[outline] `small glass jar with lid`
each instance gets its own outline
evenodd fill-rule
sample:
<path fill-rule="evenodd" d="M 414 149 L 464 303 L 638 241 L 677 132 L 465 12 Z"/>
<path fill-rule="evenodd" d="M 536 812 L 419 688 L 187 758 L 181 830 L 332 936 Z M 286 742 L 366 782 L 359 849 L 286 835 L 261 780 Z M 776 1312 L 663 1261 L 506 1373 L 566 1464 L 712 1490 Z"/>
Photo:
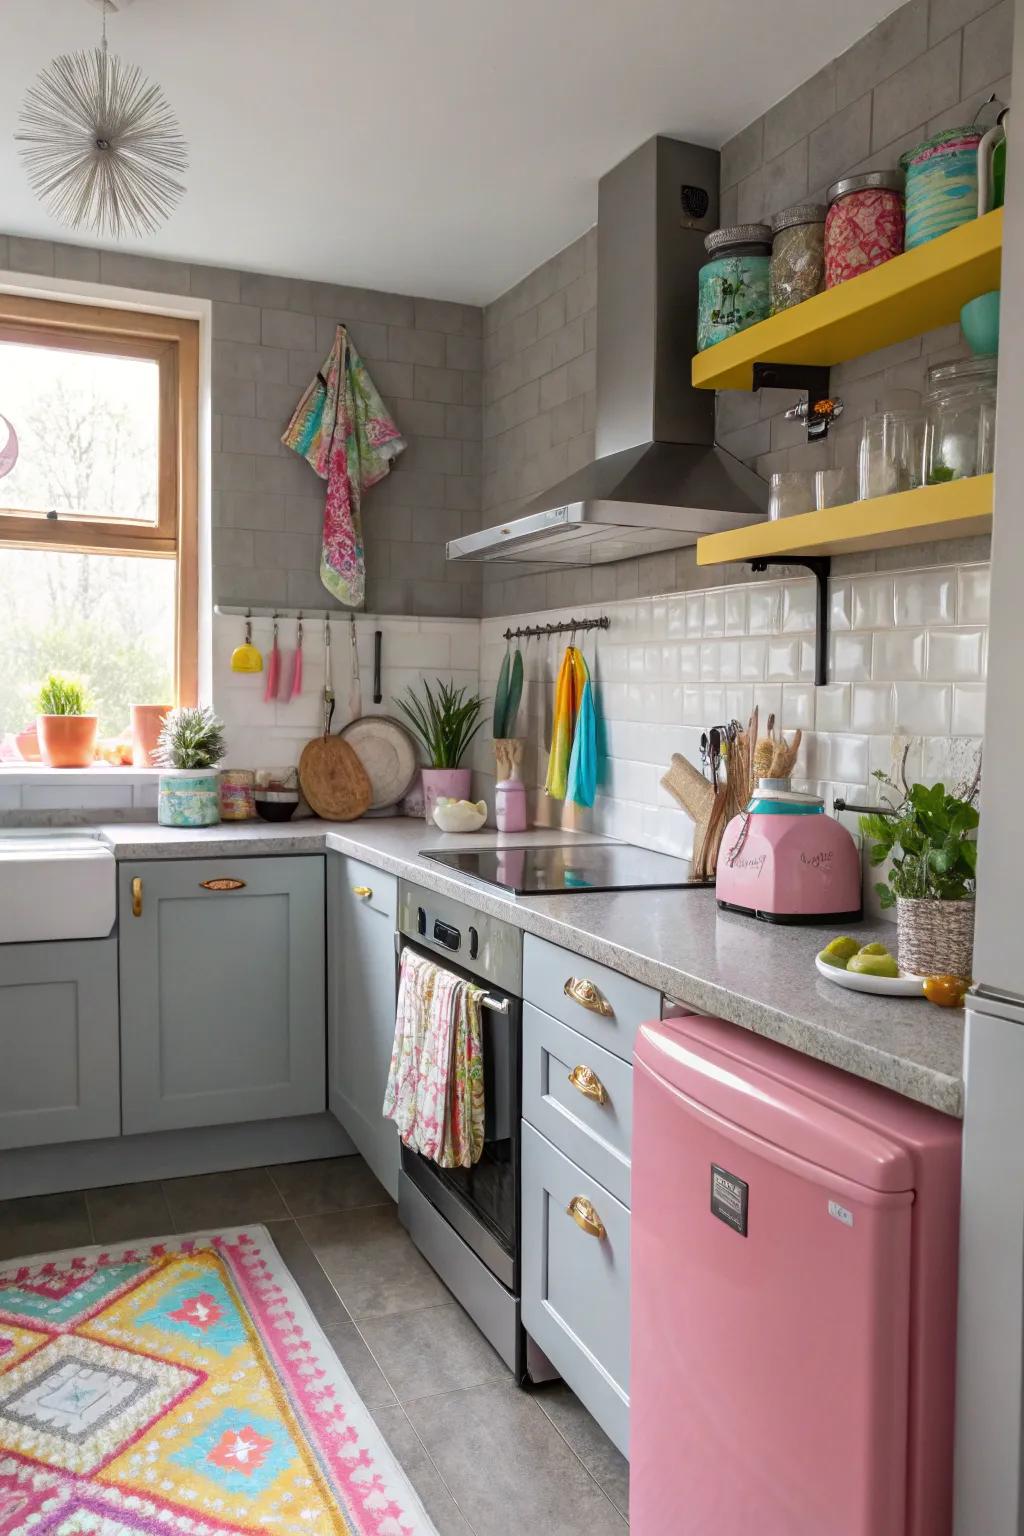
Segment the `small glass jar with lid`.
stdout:
<path fill-rule="evenodd" d="M 771 230 L 766 224 L 749 224 L 720 229 L 705 237 L 705 248 L 710 259 L 698 273 L 698 349 L 703 350 L 767 318 L 770 312 L 769 273 Z"/>
<path fill-rule="evenodd" d="M 902 252 L 904 244 L 903 174 L 899 171 L 876 171 L 849 177 L 836 182 L 828 190 L 828 210 L 825 223 L 825 284 L 828 289 L 881 264 Z"/>
<path fill-rule="evenodd" d="M 928 371 L 928 386 L 924 402 L 927 417 L 926 440 L 926 480 L 929 485 L 992 471 L 994 457 L 997 357 L 981 356 L 933 365 Z"/>
<path fill-rule="evenodd" d="M 806 203 L 791 206 L 774 215 L 770 222 L 773 237 L 770 264 L 770 295 L 772 312 L 776 313 L 801 302 L 821 291 L 824 283 L 824 234 L 826 209 L 822 204 Z"/>

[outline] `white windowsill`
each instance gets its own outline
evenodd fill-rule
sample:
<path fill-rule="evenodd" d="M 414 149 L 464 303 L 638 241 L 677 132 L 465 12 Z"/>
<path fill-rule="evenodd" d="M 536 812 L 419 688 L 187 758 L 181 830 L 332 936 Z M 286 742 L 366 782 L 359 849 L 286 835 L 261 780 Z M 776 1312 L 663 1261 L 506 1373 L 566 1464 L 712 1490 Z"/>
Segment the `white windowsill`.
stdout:
<path fill-rule="evenodd" d="M 93 764 L 86 768 L 52 768 L 45 764 L 0 762 L 0 783 L 9 784 L 23 782 L 34 784 L 63 783 L 78 785 L 105 785 L 120 784 L 126 786 L 150 783 L 157 779 L 161 770 L 157 768 L 118 767 L 107 764 Z"/>

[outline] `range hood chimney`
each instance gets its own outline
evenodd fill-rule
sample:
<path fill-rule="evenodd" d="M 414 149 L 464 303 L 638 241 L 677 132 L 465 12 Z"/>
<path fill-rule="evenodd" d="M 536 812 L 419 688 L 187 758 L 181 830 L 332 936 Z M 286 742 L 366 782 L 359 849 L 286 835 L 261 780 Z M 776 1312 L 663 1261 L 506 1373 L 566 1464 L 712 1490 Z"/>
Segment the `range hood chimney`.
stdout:
<path fill-rule="evenodd" d="M 703 534 L 744 526 L 767 515 L 767 485 L 757 474 L 714 443 L 715 397 L 712 391 L 695 390 L 690 383 L 691 358 L 696 346 L 698 271 L 705 261 L 704 236 L 718 225 L 719 153 L 660 135 L 648 141 L 602 178 L 599 184 L 596 459 L 524 506 L 520 515 L 507 522 L 448 542 L 449 560 L 541 562 L 547 564 L 590 565 L 693 544 Z"/>

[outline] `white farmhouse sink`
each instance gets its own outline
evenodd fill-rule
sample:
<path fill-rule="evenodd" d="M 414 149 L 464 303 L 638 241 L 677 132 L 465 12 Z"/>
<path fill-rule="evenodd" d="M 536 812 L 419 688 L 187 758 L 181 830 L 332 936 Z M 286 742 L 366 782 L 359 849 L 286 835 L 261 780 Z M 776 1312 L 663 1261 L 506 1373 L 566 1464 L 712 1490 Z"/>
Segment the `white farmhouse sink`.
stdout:
<path fill-rule="evenodd" d="M 0 943 L 26 942 L 106 937 L 113 929 L 116 907 L 116 865 L 112 852 L 93 837 L 81 832 L 64 829 L 7 829 L 0 830 Z"/>

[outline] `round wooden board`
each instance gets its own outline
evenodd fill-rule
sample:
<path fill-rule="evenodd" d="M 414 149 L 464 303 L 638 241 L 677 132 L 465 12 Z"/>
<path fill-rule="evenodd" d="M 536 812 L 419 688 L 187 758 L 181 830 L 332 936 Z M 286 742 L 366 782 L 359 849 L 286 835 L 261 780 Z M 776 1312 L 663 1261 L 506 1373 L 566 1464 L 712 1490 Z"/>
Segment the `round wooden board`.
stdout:
<path fill-rule="evenodd" d="M 342 821 L 354 820 L 365 814 L 373 799 L 370 781 L 356 753 L 348 743 L 335 736 L 314 738 L 303 748 L 298 771 L 302 792 L 312 809 L 323 819 Z"/>
<path fill-rule="evenodd" d="M 357 753 L 370 779 L 372 795 L 371 811 L 396 805 L 407 793 L 419 774 L 416 744 L 408 730 L 399 722 L 385 716 L 362 716 L 345 726 L 340 735 Z"/>

